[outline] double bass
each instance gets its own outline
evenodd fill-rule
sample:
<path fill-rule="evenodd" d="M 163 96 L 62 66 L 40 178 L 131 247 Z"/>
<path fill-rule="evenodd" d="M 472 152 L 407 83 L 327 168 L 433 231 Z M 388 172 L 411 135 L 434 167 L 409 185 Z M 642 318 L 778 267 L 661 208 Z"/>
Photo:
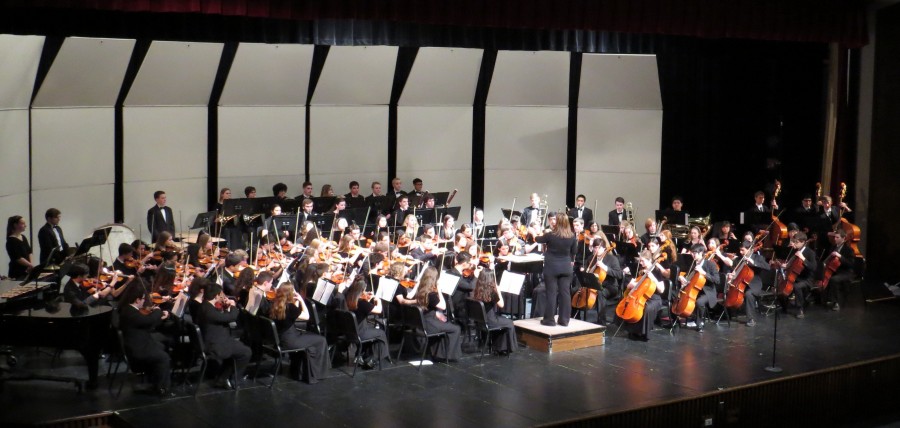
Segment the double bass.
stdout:
<path fill-rule="evenodd" d="M 836 232 L 839 228 L 844 230 L 846 233 L 846 243 L 853 250 L 855 257 L 863 257 L 858 247 L 858 242 L 860 241 L 861 231 L 858 226 L 846 220 L 843 216 L 844 212 L 842 207 L 840 211 L 840 221 L 835 227 L 834 231 Z M 840 186 L 840 195 L 838 201 L 838 207 L 842 204 L 847 192 L 847 187 L 845 183 L 841 181 Z"/>
<path fill-rule="evenodd" d="M 620 318 L 629 323 L 637 323 L 643 318 L 646 302 L 652 297 L 657 289 L 649 275 L 652 269 L 647 269 L 636 281 L 636 285 L 621 299 L 616 308 L 616 315 Z M 666 253 L 662 253 L 654 261 L 654 265 L 667 259 Z"/>
<path fill-rule="evenodd" d="M 731 309 L 737 308 L 743 305 L 745 296 L 745 290 L 753 279 L 755 274 L 748 261 L 752 255 L 762 247 L 762 243 L 758 242 L 743 256 L 734 269 L 735 275 L 727 285 L 725 300 L 725 307 Z"/>
<path fill-rule="evenodd" d="M 786 225 L 780 221 L 773 209 L 772 214 L 772 222 L 769 228 L 769 236 L 766 238 L 767 248 L 774 248 L 781 245 L 783 240 L 788 238 L 788 230 Z M 779 180 L 775 180 L 775 188 L 772 199 L 773 205 L 777 205 L 776 199 L 780 195 L 781 189 L 781 184 Z"/>

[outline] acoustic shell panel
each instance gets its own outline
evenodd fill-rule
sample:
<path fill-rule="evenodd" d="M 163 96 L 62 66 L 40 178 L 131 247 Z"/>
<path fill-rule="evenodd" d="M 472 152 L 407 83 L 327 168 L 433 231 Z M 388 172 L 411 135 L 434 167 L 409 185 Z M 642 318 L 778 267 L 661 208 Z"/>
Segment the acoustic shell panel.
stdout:
<path fill-rule="evenodd" d="M 223 45 L 214 43 L 175 42 L 153 41 L 148 51 L 125 102 L 125 106 L 203 106 L 208 105 L 210 94 L 220 61 Z"/>
<path fill-rule="evenodd" d="M 207 211 L 206 185 L 207 181 L 207 107 L 125 107 L 124 112 L 124 197 L 125 222 L 135 229 L 137 224 L 146 223 L 146 211 L 153 203 L 153 192 L 157 190 L 166 191 L 170 205 L 177 212 L 183 212 L 185 222 L 192 222 L 197 213 Z"/>
<path fill-rule="evenodd" d="M 398 107 L 397 164 L 397 173 L 406 185 L 405 188 L 411 188 L 412 180 L 417 177 L 423 179 L 423 188 L 431 192 L 439 192 L 459 190 L 453 201 L 452 206 L 461 206 L 463 215 L 470 210 L 472 131 L 473 112 L 471 107 Z"/>
<path fill-rule="evenodd" d="M 644 109 L 661 110 L 662 106 L 656 55 L 627 55 L 583 54 L 579 100 L 579 108 Z"/>
<path fill-rule="evenodd" d="M 589 206 L 598 199 L 602 214 L 613 208 L 615 197 L 620 196 L 633 203 L 636 210 L 636 220 L 653 216 L 658 203 L 661 172 L 661 151 L 662 111 L 655 110 L 578 109 L 578 147 L 576 159 L 576 192 L 586 194 Z M 607 221 L 605 216 L 594 214 L 602 224 Z"/>
<path fill-rule="evenodd" d="M 35 99 L 33 107 L 69 107 L 114 106 L 135 44 L 135 40 L 109 39 L 97 39 L 69 37 L 63 43 Z"/>
<path fill-rule="evenodd" d="M 568 109 L 555 107 L 498 107 L 488 106 L 486 112 L 485 145 L 485 205 L 488 222 L 492 223 L 500 213 L 500 208 L 509 208 L 514 197 L 518 198 L 518 207 L 523 207 L 531 193 L 547 194 L 552 204 L 550 208 L 557 209 L 565 202 L 568 117 Z"/>
<path fill-rule="evenodd" d="M 432 48 L 424 47 L 419 49 L 399 102 L 400 106 L 472 106 L 480 70 L 483 51 L 479 49 L 441 48 Z"/>
<path fill-rule="evenodd" d="M 314 46 L 310 45 L 243 43 L 239 45 L 220 100 L 220 105 L 301 106 L 306 104 Z"/>
<path fill-rule="evenodd" d="M 233 197 L 243 197 L 243 189 L 247 186 L 257 187 L 260 196 L 268 196 L 270 187 L 279 181 L 288 184 L 290 197 L 302 193 L 299 189 L 305 175 L 305 107 L 284 106 L 270 107 L 220 106 L 219 111 L 218 167 L 220 187 L 231 187 Z"/>
<path fill-rule="evenodd" d="M 568 52 L 499 51 L 497 56 L 486 105 L 495 106 L 568 106 L 570 57 Z"/>
<path fill-rule="evenodd" d="M 0 110 L 18 108 L 27 109 L 31 102 L 32 92 L 45 38 L 41 36 L 28 36 L 0 35 Z"/>
<path fill-rule="evenodd" d="M 387 150 L 388 106 L 312 106 L 310 114 L 310 177 L 317 193 L 323 184 L 331 184 L 336 190 L 344 193 L 348 183 L 355 180 L 361 183 L 384 182 L 387 175 Z"/>
<path fill-rule="evenodd" d="M 6 196 L 18 194 L 26 194 L 29 190 L 29 113 L 27 109 L 17 109 L 15 110 L 0 110 L 0 147 L 2 147 L 2 156 L 0 156 L 0 170 L 4 171 L 3 178 L 0 182 L 0 196 Z"/>
<path fill-rule="evenodd" d="M 385 105 L 389 104 L 395 70 L 398 48 L 387 46 L 332 46 L 329 50 L 322 72 L 313 95 L 311 105 Z"/>
<path fill-rule="evenodd" d="M 32 109 L 32 166 L 35 172 L 32 179 L 32 190 L 42 190 L 79 187 L 90 185 L 112 184 L 115 178 L 114 163 L 114 109 L 110 107 L 99 107 L 95 108 L 74 108 Z M 113 194 L 109 194 L 110 202 Z"/>

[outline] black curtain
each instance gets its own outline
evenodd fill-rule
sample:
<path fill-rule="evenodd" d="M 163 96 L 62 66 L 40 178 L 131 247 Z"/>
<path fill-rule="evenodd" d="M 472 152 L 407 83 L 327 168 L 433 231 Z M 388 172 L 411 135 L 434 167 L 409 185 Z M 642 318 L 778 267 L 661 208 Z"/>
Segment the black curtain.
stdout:
<path fill-rule="evenodd" d="M 782 207 L 796 208 L 803 193 L 813 192 L 821 170 L 827 48 L 821 44 L 780 43 L 726 40 L 716 41 L 669 37 L 658 53 L 658 59 L 663 108 L 661 207 L 668 206 L 674 194 L 684 197 L 685 209 L 694 217 L 712 214 L 714 220 L 737 220 L 739 211 L 750 209 L 756 190 L 771 192 L 773 180 L 779 179 L 784 186 L 779 202 Z"/>

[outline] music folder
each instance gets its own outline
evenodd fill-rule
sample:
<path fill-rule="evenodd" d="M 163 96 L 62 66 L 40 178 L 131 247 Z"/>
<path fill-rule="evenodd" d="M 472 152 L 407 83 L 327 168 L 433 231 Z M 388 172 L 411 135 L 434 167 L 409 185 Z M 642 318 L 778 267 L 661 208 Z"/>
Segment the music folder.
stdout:
<path fill-rule="evenodd" d="M 505 292 L 516 295 L 520 294 L 525 278 L 524 274 L 507 271 L 501 276 L 501 280 L 498 286 L 498 291 Z"/>
<path fill-rule="evenodd" d="M 438 280 L 438 288 L 441 293 L 448 295 L 452 295 L 455 291 L 457 287 L 460 277 L 450 274 L 442 274 Z"/>
<path fill-rule="evenodd" d="M 375 295 L 382 300 L 389 302 L 393 300 L 397 289 L 399 285 L 398 281 L 394 279 L 386 277 L 381 277 L 379 283 L 378 288 Z"/>
<path fill-rule="evenodd" d="M 320 278 L 317 283 L 317 285 L 313 296 L 313 300 L 323 305 L 323 306 L 327 306 L 331 298 L 336 285 L 335 283 L 327 280 L 323 278 Z"/>

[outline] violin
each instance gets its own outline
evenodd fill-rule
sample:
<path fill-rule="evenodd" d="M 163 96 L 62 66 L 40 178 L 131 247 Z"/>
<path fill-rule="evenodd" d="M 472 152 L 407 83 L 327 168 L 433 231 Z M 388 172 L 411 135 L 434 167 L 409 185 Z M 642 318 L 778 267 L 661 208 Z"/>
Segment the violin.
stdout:
<path fill-rule="evenodd" d="M 103 282 L 98 278 L 87 278 L 82 281 L 81 286 L 84 289 L 90 294 L 92 294 L 105 288 L 109 285 Z"/>
<path fill-rule="evenodd" d="M 400 248 L 408 248 L 412 240 L 411 239 L 408 235 L 404 234 L 398 238 L 397 247 Z"/>
<path fill-rule="evenodd" d="M 276 290 L 272 289 L 271 289 L 267 291 L 266 291 L 265 295 L 267 300 L 271 302 L 275 300 L 276 296 Z"/>
<path fill-rule="evenodd" d="M 404 279 L 399 281 L 400 285 L 408 289 L 411 289 L 415 287 L 416 283 L 416 281 L 411 279 Z"/>
<path fill-rule="evenodd" d="M 124 263 L 127 268 L 132 269 L 138 269 L 142 267 L 142 263 L 138 260 L 134 259 L 133 257 L 129 256 L 125 261 Z"/>
<path fill-rule="evenodd" d="M 652 269 L 647 269 L 635 282 L 636 284 L 619 303 L 616 308 L 616 314 L 627 323 L 637 323 L 643 318 L 646 302 L 656 293 L 656 287 L 649 275 Z M 666 253 L 661 253 L 655 260 L 654 264 L 664 261 L 667 257 Z"/>
<path fill-rule="evenodd" d="M 155 293 L 150 293 L 150 298 L 151 302 L 157 305 L 164 303 L 164 297 L 159 293 L 157 293 L 153 292 Z"/>

